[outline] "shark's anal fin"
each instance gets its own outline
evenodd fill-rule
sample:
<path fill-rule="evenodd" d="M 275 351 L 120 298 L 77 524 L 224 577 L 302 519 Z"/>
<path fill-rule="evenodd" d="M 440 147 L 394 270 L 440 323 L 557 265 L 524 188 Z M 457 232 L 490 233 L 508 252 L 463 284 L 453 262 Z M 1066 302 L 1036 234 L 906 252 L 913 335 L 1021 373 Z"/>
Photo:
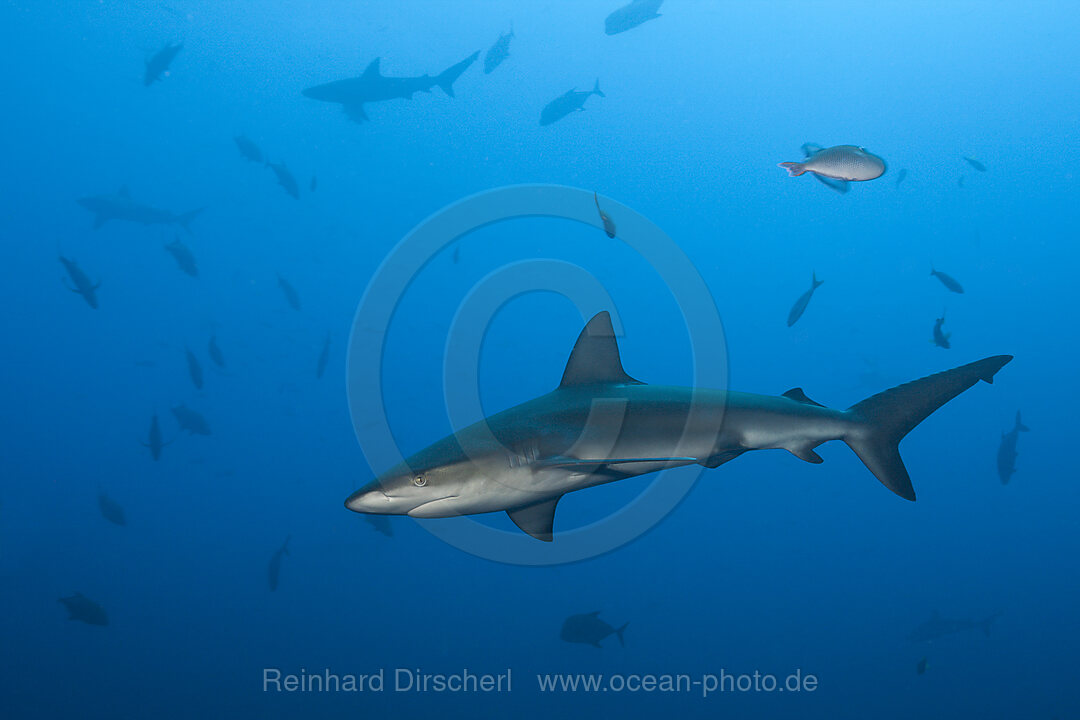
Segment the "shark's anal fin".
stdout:
<path fill-rule="evenodd" d="M 805 404 L 820 407 L 825 407 L 825 406 L 809 398 L 805 393 L 802 388 L 794 388 L 783 393 L 783 397 Z"/>
<path fill-rule="evenodd" d="M 507 511 L 508 516 L 522 531 L 535 538 L 544 542 L 553 542 L 553 526 L 556 507 L 561 495 L 550 500 Z"/>
<path fill-rule="evenodd" d="M 566 365 L 560 387 L 597 384 L 643 384 L 626 374 L 623 369 L 616 340 L 609 313 L 604 311 L 594 316 L 581 332 Z"/>

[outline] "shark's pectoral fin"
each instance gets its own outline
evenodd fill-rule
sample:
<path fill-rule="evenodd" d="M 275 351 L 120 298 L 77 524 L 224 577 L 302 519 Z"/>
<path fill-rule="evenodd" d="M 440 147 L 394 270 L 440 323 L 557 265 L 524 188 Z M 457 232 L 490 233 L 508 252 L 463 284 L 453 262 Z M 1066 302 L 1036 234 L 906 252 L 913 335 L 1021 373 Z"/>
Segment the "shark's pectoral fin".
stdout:
<path fill-rule="evenodd" d="M 554 517 L 557 504 L 561 497 L 561 495 L 553 499 L 520 508 L 507 511 L 508 516 L 522 531 L 535 538 L 544 542 L 552 542 Z"/>
<path fill-rule="evenodd" d="M 782 396 L 800 403 L 820 407 L 825 407 L 825 406 L 809 398 L 805 393 L 802 388 L 794 388 L 785 392 Z"/>
<path fill-rule="evenodd" d="M 368 121 L 369 119 L 362 103 L 355 103 L 353 104 L 347 104 L 343 105 L 344 111 L 350 120 L 359 123 Z"/>

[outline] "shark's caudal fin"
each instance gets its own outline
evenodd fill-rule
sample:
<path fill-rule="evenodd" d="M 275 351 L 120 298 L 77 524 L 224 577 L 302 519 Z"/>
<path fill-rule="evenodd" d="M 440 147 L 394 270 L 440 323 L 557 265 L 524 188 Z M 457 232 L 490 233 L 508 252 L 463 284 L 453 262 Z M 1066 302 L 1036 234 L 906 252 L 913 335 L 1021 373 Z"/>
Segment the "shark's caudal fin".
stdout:
<path fill-rule="evenodd" d="M 190 223 L 202 212 L 204 208 L 199 208 L 177 216 L 176 221 L 185 231 L 190 232 Z"/>
<path fill-rule="evenodd" d="M 629 621 L 614 631 L 619 640 L 621 646 L 625 647 L 624 637 L 624 633 L 629 623 Z"/>
<path fill-rule="evenodd" d="M 594 84 L 594 88 L 591 92 L 596 95 L 600 97 L 606 97 L 605 93 L 601 91 L 599 83 L 599 79 L 597 78 Z"/>
<path fill-rule="evenodd" d="M 1021 412 L 1017 410 L 1015 421 L 1015 430 L 1021 432 L 1029 432 L 1030 428 L 1023 424 L 1021 420 Z"/>
<path fill-rule="evenodd" d="M 449 97 L 456 97 L 453 88 L 453 84 L 463 73 L 479 56 L 480 52 L 478 50 L 464 60 L 452 66 L 441 73 L 435 78 L 435 82 Z"/>
<path fill-rule="evenodd" d="M 857 428 L 843 438 L 880 482 L 899 496 L 912 501 L 916 499 L 909 475 L 900 457 L 898 444 L 910 431 L 933 412 L 980 380 L 991 383 L 996 372 L 1013 358 L 1009 354 L 991 357 L 901 385 L 873 396 L 851 407 L 847 412 L 857 424 Z"/>

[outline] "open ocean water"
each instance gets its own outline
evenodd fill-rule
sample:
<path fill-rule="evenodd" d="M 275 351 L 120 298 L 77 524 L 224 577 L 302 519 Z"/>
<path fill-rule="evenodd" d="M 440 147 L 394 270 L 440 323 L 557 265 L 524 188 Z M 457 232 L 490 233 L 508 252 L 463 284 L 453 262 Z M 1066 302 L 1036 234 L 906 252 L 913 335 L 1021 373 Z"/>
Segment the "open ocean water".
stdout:
<path fill-rule="evenodd" d="M 1080 491 L 1075 480 L 1076 297 L 1080 122 L 1080 7 L 1074 2 L 683 0 L 429 0 L 205 1 L 0 0 L 4 94 L 0 240 L 3 430 L 0 434 L 0 717 L 5 718 L 656 718 L 1077 718 Z M 758 393 L 707 395 L 722 415 L 706 451 L 668 445 L 671 385 Z M 456 430 L 541 396 L 562 413 L 573 394 L 593 413 L 582 424 L 526 406 L 494 420 L 486 443 L 460 437 L 396 472 L 387 469 Z M 877 405 L 841 412 L 885 389 L 987 358 L 989 363 L 890 393 Z M 584 324 L 602 311 L 583 347 L 563 373 Z"/>

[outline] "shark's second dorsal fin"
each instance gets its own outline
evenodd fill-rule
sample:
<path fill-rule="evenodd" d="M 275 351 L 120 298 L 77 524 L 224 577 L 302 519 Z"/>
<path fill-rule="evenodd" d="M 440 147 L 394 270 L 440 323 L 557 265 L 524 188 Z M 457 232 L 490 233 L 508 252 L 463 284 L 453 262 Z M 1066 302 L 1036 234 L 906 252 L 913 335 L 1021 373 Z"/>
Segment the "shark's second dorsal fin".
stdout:
<path fill-rule="evenodd" d="M 599 384 L 643 384 L 626 374 L 623 369 L 614 332 L 608 311 L 602 311 L 593 317 L 581 332 L 566 365 L 560 387 Z"/>
<path fill-rule="evenodd" d="M 363 74 L 362 77 L 366 78 L 379 77 L 381 76 L 380 61 L 382 59 L 377 57 L 368 65 Z"/>
<path fill-rule="evenodd" d="M 783 393 L 783 397 L 805 404 L 821 407 L 825 407 L 825 406 L 809 398 L 805 393 L 802 388 L 794 388 Z"/>

